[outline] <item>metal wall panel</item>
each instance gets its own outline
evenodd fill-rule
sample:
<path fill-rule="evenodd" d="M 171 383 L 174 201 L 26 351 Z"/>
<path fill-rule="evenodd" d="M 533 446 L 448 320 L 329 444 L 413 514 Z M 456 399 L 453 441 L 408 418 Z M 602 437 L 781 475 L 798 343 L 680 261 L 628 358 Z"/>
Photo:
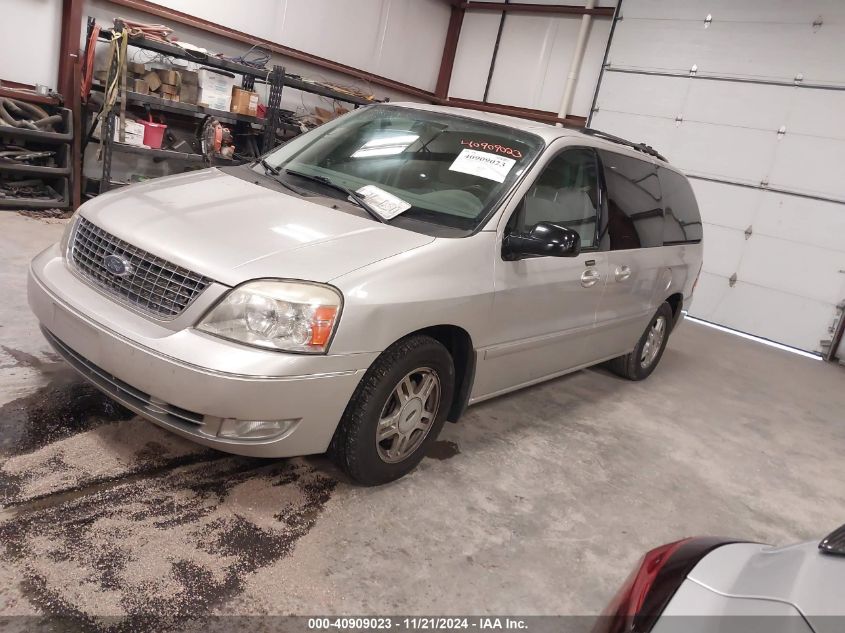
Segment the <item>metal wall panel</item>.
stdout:
<path fill-rule="evenodd" d="M 275 42 L 424 89 L 434 91 L 450 15 L 450 6 L 441 0 L 357 0 L 351 2 L 332 0 L 250 0 L 249 10 L 233 11 L 231 0 L 152 0 L 159 4 Z"/>
<path fill-rule="evenodd" d="M 455 57 L 448 96 L 482 101 L 493 53 L 501 15 L 495 12 L 480 11 L 467 13 L 464 17 Z"/>
<path fill-rule="evenodd" d="M 777 136 L 774 132 L 716 124 L 689 122 L 685 122 L 675 128 L 675 141 L 672 151 L 672 160 L 688 172 L 732 179 L 757 184 L 763 181 L 771 163 L 771 157 L 777 142 Z M 714 154 L 714 148 L 719 148 L 718 155 Z"/>
<path fill-rule="evenodd" d="M 832 311 L 845 278 L 839 271 L 845 263 L 845 213 L 839 204 L 693 179 L 692 184 L 705 220 L 705 254 L 704 271 L 727 279 L 736 272 L 738 279 L 761 286 L 773 288 L 826 303 Z"/>
<path fill-rule="evenodd" d="M 491 102 L 531 108 L 556 111 L 560 104 L 560 100 L 572 57 L 574 44 L 581 21 L 579 17 L 518 14 L 509 14 L 505 21 L 490 87 L 489 98 Z"/>
<path fill-rule="evenodd" d="M 845 123 L 843 123 L 843 113 L 845 113 L 845 90 L 839 91 L 826 91 L 821 98 L 814 90 L 795 90 L 791 112 L 787 117 L 786 125 L 788 133 L 796 133 L 845 140 Z"/>
<path fill-rule="evenodd" d="M 389 0 L 389 7 L 382 44 L 374 73 L 426 90 L 434 91 L 436 84 L 450 19 L 450 6 L 442 0 Z M 347 47 L 355 40 L 348 32 L 345 37 Z"/>
<path fill-rule="evenodd" d="M 607 112 L 634 114 L 663 118 L 672 120 L 682 111 L 689 88 L 688 83 L 678 81 L 673 77 L 653 76 L 629 73 L 606 73 L 603 78 L 596 105 L 603 115 Z"/>
<path fill-rule="evenodd" d="M 688 20 L 702 22 L 709 13 L 715 21 L 770 22 L 790 22 L 810 25 L 817 17 L 822 16 L 828 21 L 842 21 L 845 17 L 845 4 L 838 0 L 751 0 L 710 2 L 699 0 L 674 0 L 670 2 L 663 0 L 625 0 L 623 6 L 625 19 L 646 18 L 669 20 Z"/>
<path fill-rule="evenodd" d="M 362 69 L 373 70 L 377 62 L 378 53 L 383 37 L 387 6 L 382 0 L 359 0 L 355 2 L 336 3 L 331 0 L 281 0 L 283 11 L 279 12 L 272 39 L 285 45 Z"/>
<path fill-rule="evenodd" d="M 265 39 L 273 40 L 277 14 L 282 12 L 284 8 L 284 2 L 280 0 L 249 0 L 249 10 L 233 10 L 232 0 L 204 0 L 200 2 L 193 0 L 150 0 L 156 4 L 169 8 L 244 32 Z"/>
<path fill-rule="evenodd" d="M 333 0 L 281 0 L 285 6 L 277 23 L 275 40 L 301 50 L 394 79 L 427 90 L 434 90 L 449 21 L 450 9 L 447 3 L 436 0 L 357 0 L 353 2 L 337 2 Z"/>
<path fill-rule="evenodd" d="M 582 17 L 575 15 L 534 14 L 510 12 L 505 19 L 488 94 L 489 102 L 557 112 L 560 107 Z M 457 49 L 449 93 L 452 97 L 482 100 L 501 18 L 501 13 L 468 10 L 465 16 Z M 570 114 L 587 117 L 592 100 L 611 25 L 607 18 L 597 18 L 592 20 Z M 614 6 L 614 1 L 608 0 L 596 6 Z M 547 4 L 559 4 L 559 0 L 543 0 Z"/>
<path fill-rule="evenodd" d="M 710 225 L 736 229 L 744 231 L 755 222 L 757 212 L 763 192 L 757 189 L 732 186 L 727 186 L 723 184 L 695 179 L 691 179 L 691 184 L 703 216 L 706 209 L 706 222 Z M 709 264 L 709 260 L 704 263 Z"/>
<path fill-rule="evenodd" d="M 758 234 L 748 240 L 742 253 L 742 260 L 737 272 L 739 278 L 749 283 L 768 288 L 772 288 L 832 305 L 829 299 L 839 292 L 845 278 L 839 273 L 839 269 L 845 259 L 845 253 L 826 249 Z"/>
<path fill-rule="evenodd" d="M 683 110 L 684 120 L 707 123 L 726 124 L 733 126 L 776 132 L 786 120 L 792 102 L 799 91 L 776 86 L 725 81 L 691 80 L 679 82 L 688 86 L 687 95 Z"/>
<path fill-rule="evenodd" d="M 702 273 L 690 310 L 694 316 L 738 330 L 808 351 L 819 351 L 819 338 L 830 338 L 829 328 L 834 314 L 829 304 L 769 288 L 761 287 L 739 281 L 731 288 L 727 279 L 708 273 Z"/>
<path fill-rule="evenodd" d="M 845 200 L 845 143 L 842 139 L 818 137 L 787 133 L 779 143 L 778 151 L 768 178 L 770 186 L 780 187 L 812 194 L 819 194 Z"/>
<path fill-rule="evenodd" d="M 609 54 L 610 67 L 603 76 L 591 125 L 656 147 L 687 174 L 718 180 L 691 179 L 705 222 L 704 268 L 690 313 L 704 319 L 810 351 L 821 351 L 820 341 L 829 338 L 838 303 L 845 299 L 845 154 L 845 126 L 840 122 L 845 106 L 845 88 L 845 3 L 822 0 L 800 2 L 749 0 L 740 4 L 726 0 L 662 2 L 655 0 L 626 0 Z M 820 89 L 791 85 L 800 73 L 804 83 L 824 83 L 832 88 Z M 773 80 L 782 80 L 788 85 L 768 85 Z M 694 77 L 688 75 L 693 64 L 698 68 Z M 709 73 L 719 78 L 701 78 Z"/>
<path fill-rule="evenodd" d="M 828 250 L 841 252 L 845 251 L 845 208 L 840 204 L 766 192 L 757 192 L 761 200 L 761 204 L 752 221 L 754 232 Z M 840 264 L 845 265 L 845 261 L 840 260 Z"/>
<path fill-rule="evenodd" d="M 742 259 L 745 237 L 743 231 L 706 223 L 704 225 L 706 272 L 718 275 L 727 279 L 737 272 Z"/>
<path fill-rule="evenodd" d="M 686 72 L 695 64 L 699 73 L 707 73 L 791 81 L 800 73 L 806 82 L 833 83 L 841 82 L 842 24 L 831 23 L 817 30 L 809 24 L 734 22 L 713 22 L 709 28 L 704 28 L 703 20 L 689 21 L 654 19 L 630 19 L 626 17 L 617 26 L 614 36 L 615 43 L 608 61 L 616 68 L 656 69 Z M 623 3 L 623 15 L 627 10 Z"/>
<path fill-rule="evenodd" d="M 62 0 L 3 0 L 3 35 L 0 39 L 0 79 L 27 84 L 44 84 L 56 90 L 58 77 L 59 46 L 61 35 Z"/>

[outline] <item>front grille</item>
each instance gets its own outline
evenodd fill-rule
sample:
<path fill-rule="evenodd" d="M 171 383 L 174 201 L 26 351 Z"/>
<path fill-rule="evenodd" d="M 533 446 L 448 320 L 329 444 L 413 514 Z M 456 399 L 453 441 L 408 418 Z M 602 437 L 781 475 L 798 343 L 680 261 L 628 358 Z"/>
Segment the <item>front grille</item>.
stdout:
<path fill-rule="evenodd" d="M 211 280 L 153 255 L 114 236 L 93 224 L 84 218 L 80 218 L 76 231 L 71 252 L 72 261 L 79 272 L 93 284 L 122 300 L 153 316 L 166 319 L 176 317 L 207 287 Z M 120 277 L 106 268 L 104 259 L 112 254 L 129 264 L 128 272 Z"/>

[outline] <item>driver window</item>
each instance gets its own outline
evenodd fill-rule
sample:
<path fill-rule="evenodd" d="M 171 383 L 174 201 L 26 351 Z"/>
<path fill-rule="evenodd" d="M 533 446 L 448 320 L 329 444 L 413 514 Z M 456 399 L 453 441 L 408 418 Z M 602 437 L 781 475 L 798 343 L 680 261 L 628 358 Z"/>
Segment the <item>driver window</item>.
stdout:
<path fill-rule="evenodd" d="M 596 244 L 597 209 L 599 200 L 597 163 L 594 151 L 587 149 L 569 149 L 562 152 L 549 162 L 526 195 L 509 222 L 508 226 L 511 232 L 528 233 L 538 222 L 546 222 L 573 229 L 580 234 L 582 248 L 593 248 Z"/>

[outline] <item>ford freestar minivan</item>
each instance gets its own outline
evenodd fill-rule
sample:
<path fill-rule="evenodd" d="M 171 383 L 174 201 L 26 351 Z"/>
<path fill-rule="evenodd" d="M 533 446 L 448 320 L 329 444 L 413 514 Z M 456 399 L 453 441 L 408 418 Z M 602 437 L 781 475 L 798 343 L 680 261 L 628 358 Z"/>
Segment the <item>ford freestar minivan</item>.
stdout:
<path fill-rule="evenodd" d="M 368 485 L 393 480 L 414 469 L 447 420 L 456 421 L 468 405 L 603 361 L 632 381 L 647 378 L 661 358 L 668 336 L 691 297 L 702 259 L 702 229 L 695 199 L 686 178 L 649 147 L 503 116 L 414 103 L 364 107 L 295 138 L 253 165 L 211 169 L 163 178 L 102 195 L 81 206 L 60 242 L 32 260 L 28 298 L 49 342 L 85 378 L 139 415 L 178 434 L 214 448 L 242 455 L 280 457 L 327 452 L 355 479 Z"/>

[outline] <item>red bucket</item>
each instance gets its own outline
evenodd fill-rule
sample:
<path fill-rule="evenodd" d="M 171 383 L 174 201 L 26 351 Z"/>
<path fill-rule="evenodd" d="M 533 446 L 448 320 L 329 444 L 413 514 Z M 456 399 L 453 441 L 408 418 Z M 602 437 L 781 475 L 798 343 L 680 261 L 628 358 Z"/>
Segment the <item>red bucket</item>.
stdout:
<path fill-rule="evenodd" d="M 143 139 L 144 145 L 154 149 L 160 149 L 167 126 L 168 125 L 141 120 L 138 122 L 144 125 L 144 135 Z"/>

